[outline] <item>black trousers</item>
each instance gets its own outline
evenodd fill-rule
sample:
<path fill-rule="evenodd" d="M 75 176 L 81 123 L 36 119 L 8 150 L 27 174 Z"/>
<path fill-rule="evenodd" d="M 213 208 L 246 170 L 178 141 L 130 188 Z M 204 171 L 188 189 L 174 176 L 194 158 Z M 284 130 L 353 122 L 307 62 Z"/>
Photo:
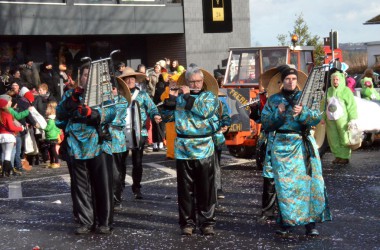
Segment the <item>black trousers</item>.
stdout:
<path fill-rule="evenodd" d="M 214 158 L 214 154 L 208 158 L 197 160 L 184 160 L 176 159 L 177 176 L 177 185 L 179 214 L 179 223 L 181 227 L 188 226 L 194 227 L 197 225 L 196 212 L 198 216 L 198 226 L 203 227 L 215 224 L 215 213 L 216 197 L 214 173 L 215 173 Z"/>
<path fill-rule="evenodd" d="M 132 189 L 134 190 L 137 188 L 141 188 L 141 183 L 143 171 L 142 163 L 142 159 L 144 150 L 145 142 L 146 144 L 147 137 L 142 137 L 140 145 L 142 145 L 140 147 L 136 149 L 132 149 L 132 166 L 133 164 L 132 171 L 132 181 L 133 179 Z"/>
<path fill-rule="evenodd" d="M 83 160 L 74 159 L 73 162 L 72 175 L 74 183 L 73 187 L 74 189 L 74 195 L 73 199 L 77 205 L 78 218 L 81 225 L 85 225 L 90 227 L 98 225 L 99 226 L 110 226 L 113 221 L 113 186 L 112 163 L 113 159 L 112 156 L 105 153 L 103 153 L 93 159 Z"/>
<path fill-rule="evenodd" d="M 272 178 L 268 178 L 264 177 L 263 187 L 262 204 L 262 215 L 267 216 L 274 216 L 275 207 L 276 201 L 276 193 L 274 179 Z"/>
<path fill-rule="evenodd" d="M 114 201 L 115 205 L 117 205 L 121 203 L 122 199 L 122 194 L 125 187 L 126 167 L 127 150 L 126 152 L 118 153 L 113 153 L 113 177 L 114 197 Z"/>
<path fill-rule="evenodd" d="M 47 140 L 47 142 L 49 145 L 48 151 L 50 156 L 50 161 L 51 165 L 53 163 L 57 163 L 59 162 L 58 158 L 58 154 L 56 149 L 57 141 L 58 140 Z"/>
<path fill-rule="evenodd" d="M 215 182 L 216 188 L 217 190 L 221 190 L 222 188 L 221 173 L 221 169 L 220 165 L 221 157 L 222 150 L 215 148 Z"/>
<path fill-rule="evenodd" d="M 75 218 L 78 218 L 78 211 L 77 206 L 78 208 L 77 199 L 74 199 L 75 195 L 75 184 L 73 176 L 74 159 L 73 157 L 69 155 L 68 150 L 67 138 L 66 133 L 64 137 L 64 138 L 60 145 L 59 152 L 59 154 L 62 160 L 65 161 L 66 161 L 69 172 L 70 178 L 70 184 L 71 182 L 70 188 L 73 206 L 73 213 Z"/>
<path fill-rule="evenodd" d="M 153 119 L 152 124 L 152 141 L 155 143 L 159 143 L 164 141 L 165 137 L 165 123 L 161 122 L 157 124 Z"/>

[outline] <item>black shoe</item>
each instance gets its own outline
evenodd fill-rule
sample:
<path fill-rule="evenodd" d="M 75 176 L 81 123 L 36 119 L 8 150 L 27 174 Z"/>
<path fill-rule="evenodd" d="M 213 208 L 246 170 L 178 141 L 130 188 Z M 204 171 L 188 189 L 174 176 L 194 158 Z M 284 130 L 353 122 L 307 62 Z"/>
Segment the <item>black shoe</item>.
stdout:
<path fill-rule="evenodd" d="M 91 227 L 87 226 L 82 226 L 80 227 L 75 230 L 75 234 L 78 235 L 82 235 L 91 233 L 92 229 Z"/>
<path fill-rule="evenodd" d="M 193 234 L 194 228 L 191 226 L 186 226 L 182 228 L 181 231 L 181 235 L 186 236 L 191 236 Z"/>
<path fill-rule="evenodd" d="M 101 226 L 97 228 L 96 233 L 97 234 L 109 235 L 112 234 L 112 229 L 109 227 L 105 226 Z"/>
<path fill-rule="evenodd" d="M 222 189 L 218 189 L 217 192 L 217 199 L 224 199 L 225 197 L 225 195 Z"/>
<path fill-rule="evenodd" d="M 114 211 L 117 212 L 122 210 L 122 204 L 120 203 L 115 203 L 114 207 Z"/>
<path fill-rule="evenodd" d="M 306 231 L 305 235 L 306 233 L 306 235 L 311 237 L 315 237 L 319 236 L 319 233 L 317 229 L 315 228 L 316 224 L 313 222 L 311 223 L 310 223 L 306 225 L 305 224 Z"/>
<path fill-rule="evenodd" d="M 158 152 L 159 150 L 159 148 L 153 148 L 153 152 Z"/>
<path fill-rule="evenodd" d="M 315 229 L 307 230 L 306 231 L 306 235 L 312 237 L 317 237 L 319 236 L 319 232 L 318 230 L 314 228 Z"/>
<path fill-rule="evenodd" d="M 258 219 L 257 217 L 257 222 L 262 225 L 264 225 L 270 221 L 274 219 L 274 216 L 261 215 Z"/>
<path fill-rule="evenodd" d="M 206 227 L 202 227 L 201 230 L 202 234 L 206 236 L 211 236 L 215 235 L 215 232 L 213 226 L 204 226 Z"/>
<path fill-rule="evenodd" d="M 278 235 L 282 237 L 286 237 L 290 235 L 291 233 L 290 227 L 282 227 L 278 230 L 275 231 L 276 235 Z"/>
<path fill-rule="evenodd" d="M 142 194 L 140 188 L 132 188 L 134 194 L 134 198 L 137 199 L 143 199 Z"/>

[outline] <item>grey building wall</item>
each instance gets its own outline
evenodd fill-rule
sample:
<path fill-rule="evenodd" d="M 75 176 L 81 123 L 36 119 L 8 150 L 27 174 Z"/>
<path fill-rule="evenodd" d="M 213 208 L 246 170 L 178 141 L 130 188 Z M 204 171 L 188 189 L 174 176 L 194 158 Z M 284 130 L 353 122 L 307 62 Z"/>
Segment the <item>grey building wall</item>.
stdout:
<path fill-rule="evenodd" d="M 250 25 L 249 0 L 232 0 L 233 33 L 203 33 L 203 23 L 202 0 L 188 0 L 184 2 L 185 39 L 186 41 L 186 46 L 187 64 L 194 63 L 211 72 L 219 66 L 222 67 L 221 62 L 224 59 L 228 58 L 228 47 L 250 47 Z"/>
<path fill-rule="evenodd" d="M 182 7 L 180 4 L 167 6 L 163 4 L 156 4 L 156 6 L 140 6 L 116 5 L 108 6 L 86 5 L 86 6 L 70 3 L 59 5 L 24 4 L 0 3 L 0 35 L 58 35 L 62 36 L 67 35 L 119 35 L 142 34 L 180 34 L 184 33 Z"/>

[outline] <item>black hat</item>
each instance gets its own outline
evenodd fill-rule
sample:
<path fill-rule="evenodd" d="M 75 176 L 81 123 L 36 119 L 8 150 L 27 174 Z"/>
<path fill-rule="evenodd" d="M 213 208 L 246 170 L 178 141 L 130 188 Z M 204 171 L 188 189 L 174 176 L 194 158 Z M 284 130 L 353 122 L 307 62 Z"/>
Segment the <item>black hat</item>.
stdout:
<path fill-rule="evenodd" d="M 32 57 L 26 56 L 24 62 L 25 60 L 25 64 L 27 64 L 29 62 L 33 62 L 33 59 L 30 58 Z"/>
<path fill-rule="evenodd" d="M 294 68 L 292 68 L 287 65 L 282 65 L 276 68 L 278 69 L 278 70 L 281 74 L 281 81 L 282 81 L 289 75 L 293 74 L 297 76 L 298 76 L 298 70 Z"/>

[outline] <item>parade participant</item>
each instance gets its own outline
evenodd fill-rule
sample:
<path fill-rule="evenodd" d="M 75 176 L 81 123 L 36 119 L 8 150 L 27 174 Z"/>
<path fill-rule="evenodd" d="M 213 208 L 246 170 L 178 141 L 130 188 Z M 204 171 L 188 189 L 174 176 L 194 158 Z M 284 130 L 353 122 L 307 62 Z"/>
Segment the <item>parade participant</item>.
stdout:
<path fill-rule="evenodd" d="M 310 134 L 309 130 L 311 126 L 315 126 L 320 122 L 321 116 L 319 110 L 311 110 L 307 107 L 296 104 L 302 93 L 297 85 L 298 71 L 286 65 L 279 68 L 281 75 L 281 80 L 283 87 L 279 93 L 270 96 L 262 112 L 261 120 L 264 130 L 273 133 L 269 135 L 269 140 L 273 140 L 272 146 L 267 148 L 267 152 L 270 157 L 270 163 L 272 167 L 277 195 L 280 229 L 275 232 L 282 236 L 287 236 L 290 232 L 292 227 L 299 225 L 305 225 L 307 236 L 318 236 L 319 232 L 315 227 L 315 223 L 331 220 L 330 212 L 328 206 L 326 194 L 325 185 L 322 174 L 322 168 L 317 146 L 314 139 Z"/>
<path fill-rule="evenodd" d="M 76 235 L 87 234 L 96 229 L 96 233 L 101 234 L 111 234 L 113 217 L 113 196 L 112 155 L 102 152 L 103 135 L 101 125 L 105 125 L 113 120 L 116 112 L 113 105 L 103 109 L 97 108 L 92 108 L 81 104 L 83 100 L 82 94 L 86 86 L 89 69 L 86 65 L 81 68 L 81 86 L 73 89 L 66 91 L 56 110 L 58 123 L 65 128 L 65 133 L 67 135 L 68 152 L 72 161 L 72 184 L 74 191 L 73 203 L 75 207 L 80 227 L 75 230 Z"/>
<path fill-rule="evenodd" d="M 224 199 L 225 197 L 222 186 L 221 173 L 221 167 L 220 165 L 222 149 L 225 144 L 225 138 L 224 133 L 226 133 L 228 129 L 231 125 L 231 119 L 228 112 L 227 104 L 221 100 L 219 103 L 219 110 L 216 115 L 216 120 L 219 126 L 218 128 L 218 132 L 213 135 L 213 137 L 215 148 L 215 183 L 217 194 L 217 199 Z M 218 94 L 219 97 L 226 96 L 224 92 L 219 91 Z"/>
<path fill-rule="evenodd" d="M 114 119 L 108 126 L 108 131 L 112 139 L 105 141 L 104 146 L 104 151 L 113 156 L 113 175 L 114 197 L 114 210 L 117 211 L 122 209 L 122 194 L 125 187 L 126 167 L 127 150 L 126 136 L 124 130 L 126 123 L 127 111 L 131 97 L 130 91 L 125 84 L 123 89 L 123 87 L 119 85 L 118 88 L 114 86 L 112 92 L 113 92 L 116 110 L 116 115 Z M 124 93 L 122 95 L 118 93 Z M 127 98 L 123 97 L 127 95 Z"/>
<path fill-rule="evenodd" d="M 348 145 L 349 140 L 347 132 L 350 121 L 355 121 L 358 117 L 356 103 L 352 92 L 345 84 L 345 78 L 343 73 L 337 71 L 331 75 L 331 80 L 332 86 L 327 89 L 327 100 L 326 111 L 324 114 L 323 118 L 326 125 L 327 138 L 331 151 L 335 157 L 332 163 L 335 164 L 348 164 L 351 157 L 351 149 Z"/>
<path fill-rule="evenodd" d="M 132 150 L 132 178 L 133 180 L 132 189 L 135 199 L 142 199 L 143 197 L 141 191 L 141 184 L 143 169 L 142 165 L 142 161 L 144 146 L 148 137 L 148 133 L 146 127 L 146 122 L 148 115 L 152 121 L 154 121 L 157 123 L 161 122 L 161 117 L 156 106 L 152 100 L 146 92 L 139 89 L 135 84 L 146 79 L 146 75 L 142 73 L 135 72 L 132 68 L 126 67 L 121 75 L 117 79 L 120 85 L 125 84 L 129 89 L 131 93 L 132 97 L 132 101 L 135 100 L 138 102 L 140 108 L 141 120 L 141 125 L 142 129 L 141 134 L 141 140 L 140 147 Z"/>
<path fill-rule="evenodd" d="M 197 225 L 198 225 L 204 235 L 214 235 L 216 195 L 215 188 L 214 146 L 212 135 L 218 131 L 219 123 L 214 118 L 217 114 L 219 106 L 219 102 L 217 98 L 218 90 L 218 86 L 214 77 L 208 72 L 197 67 L 189 67 L 187 70 L 178 80 L 182 94 L 177 90 L 171 90 L 169 98 L 165 100 L 163 107 L 163 115 L 165 122 L 175 121 L 175 129 L 177 133 L 177 137 L 175 143 L 175 154 L 177 174 L 177 184 L 179 215 L 179 223 L 182 235 L 192 235 Z"/>
<path fill-rule="evenodd" d="M 361 85 L 362 87 L 361 92 L 361 96 L 363 99 L 370 100 L 380 100 L 380 95 L 374 87 L 373 80 L 371 77 L 363 77 L 365 78 L 361 79 Z"/>
<path fill-rule="evenodd" d="M 275 215 L 276 199 L 276 194 L 273 173 L 272 168 L 270 164 L 270 156 L 266 155 L 267 153 L 267 147 L 271 148 L 271 141 L 269 144 L 268 141 L 269 133 L 262 128 L 261 129 L 259 137 L 256 147 L 256 164 L 258 168 L 263 170 L 262 176 L 263 176 L 262 208 L 261 215 L 257 220 L 260 224 L 265 224 L 269 220 L 274 219 Z M 257 123 L 261 123 L 261 114 L 267 100 L 267 92 L 262 88 L 259 94 L 259 99 L 254 103 L 250 105 L 250 119 L 254 120 Z"/>

